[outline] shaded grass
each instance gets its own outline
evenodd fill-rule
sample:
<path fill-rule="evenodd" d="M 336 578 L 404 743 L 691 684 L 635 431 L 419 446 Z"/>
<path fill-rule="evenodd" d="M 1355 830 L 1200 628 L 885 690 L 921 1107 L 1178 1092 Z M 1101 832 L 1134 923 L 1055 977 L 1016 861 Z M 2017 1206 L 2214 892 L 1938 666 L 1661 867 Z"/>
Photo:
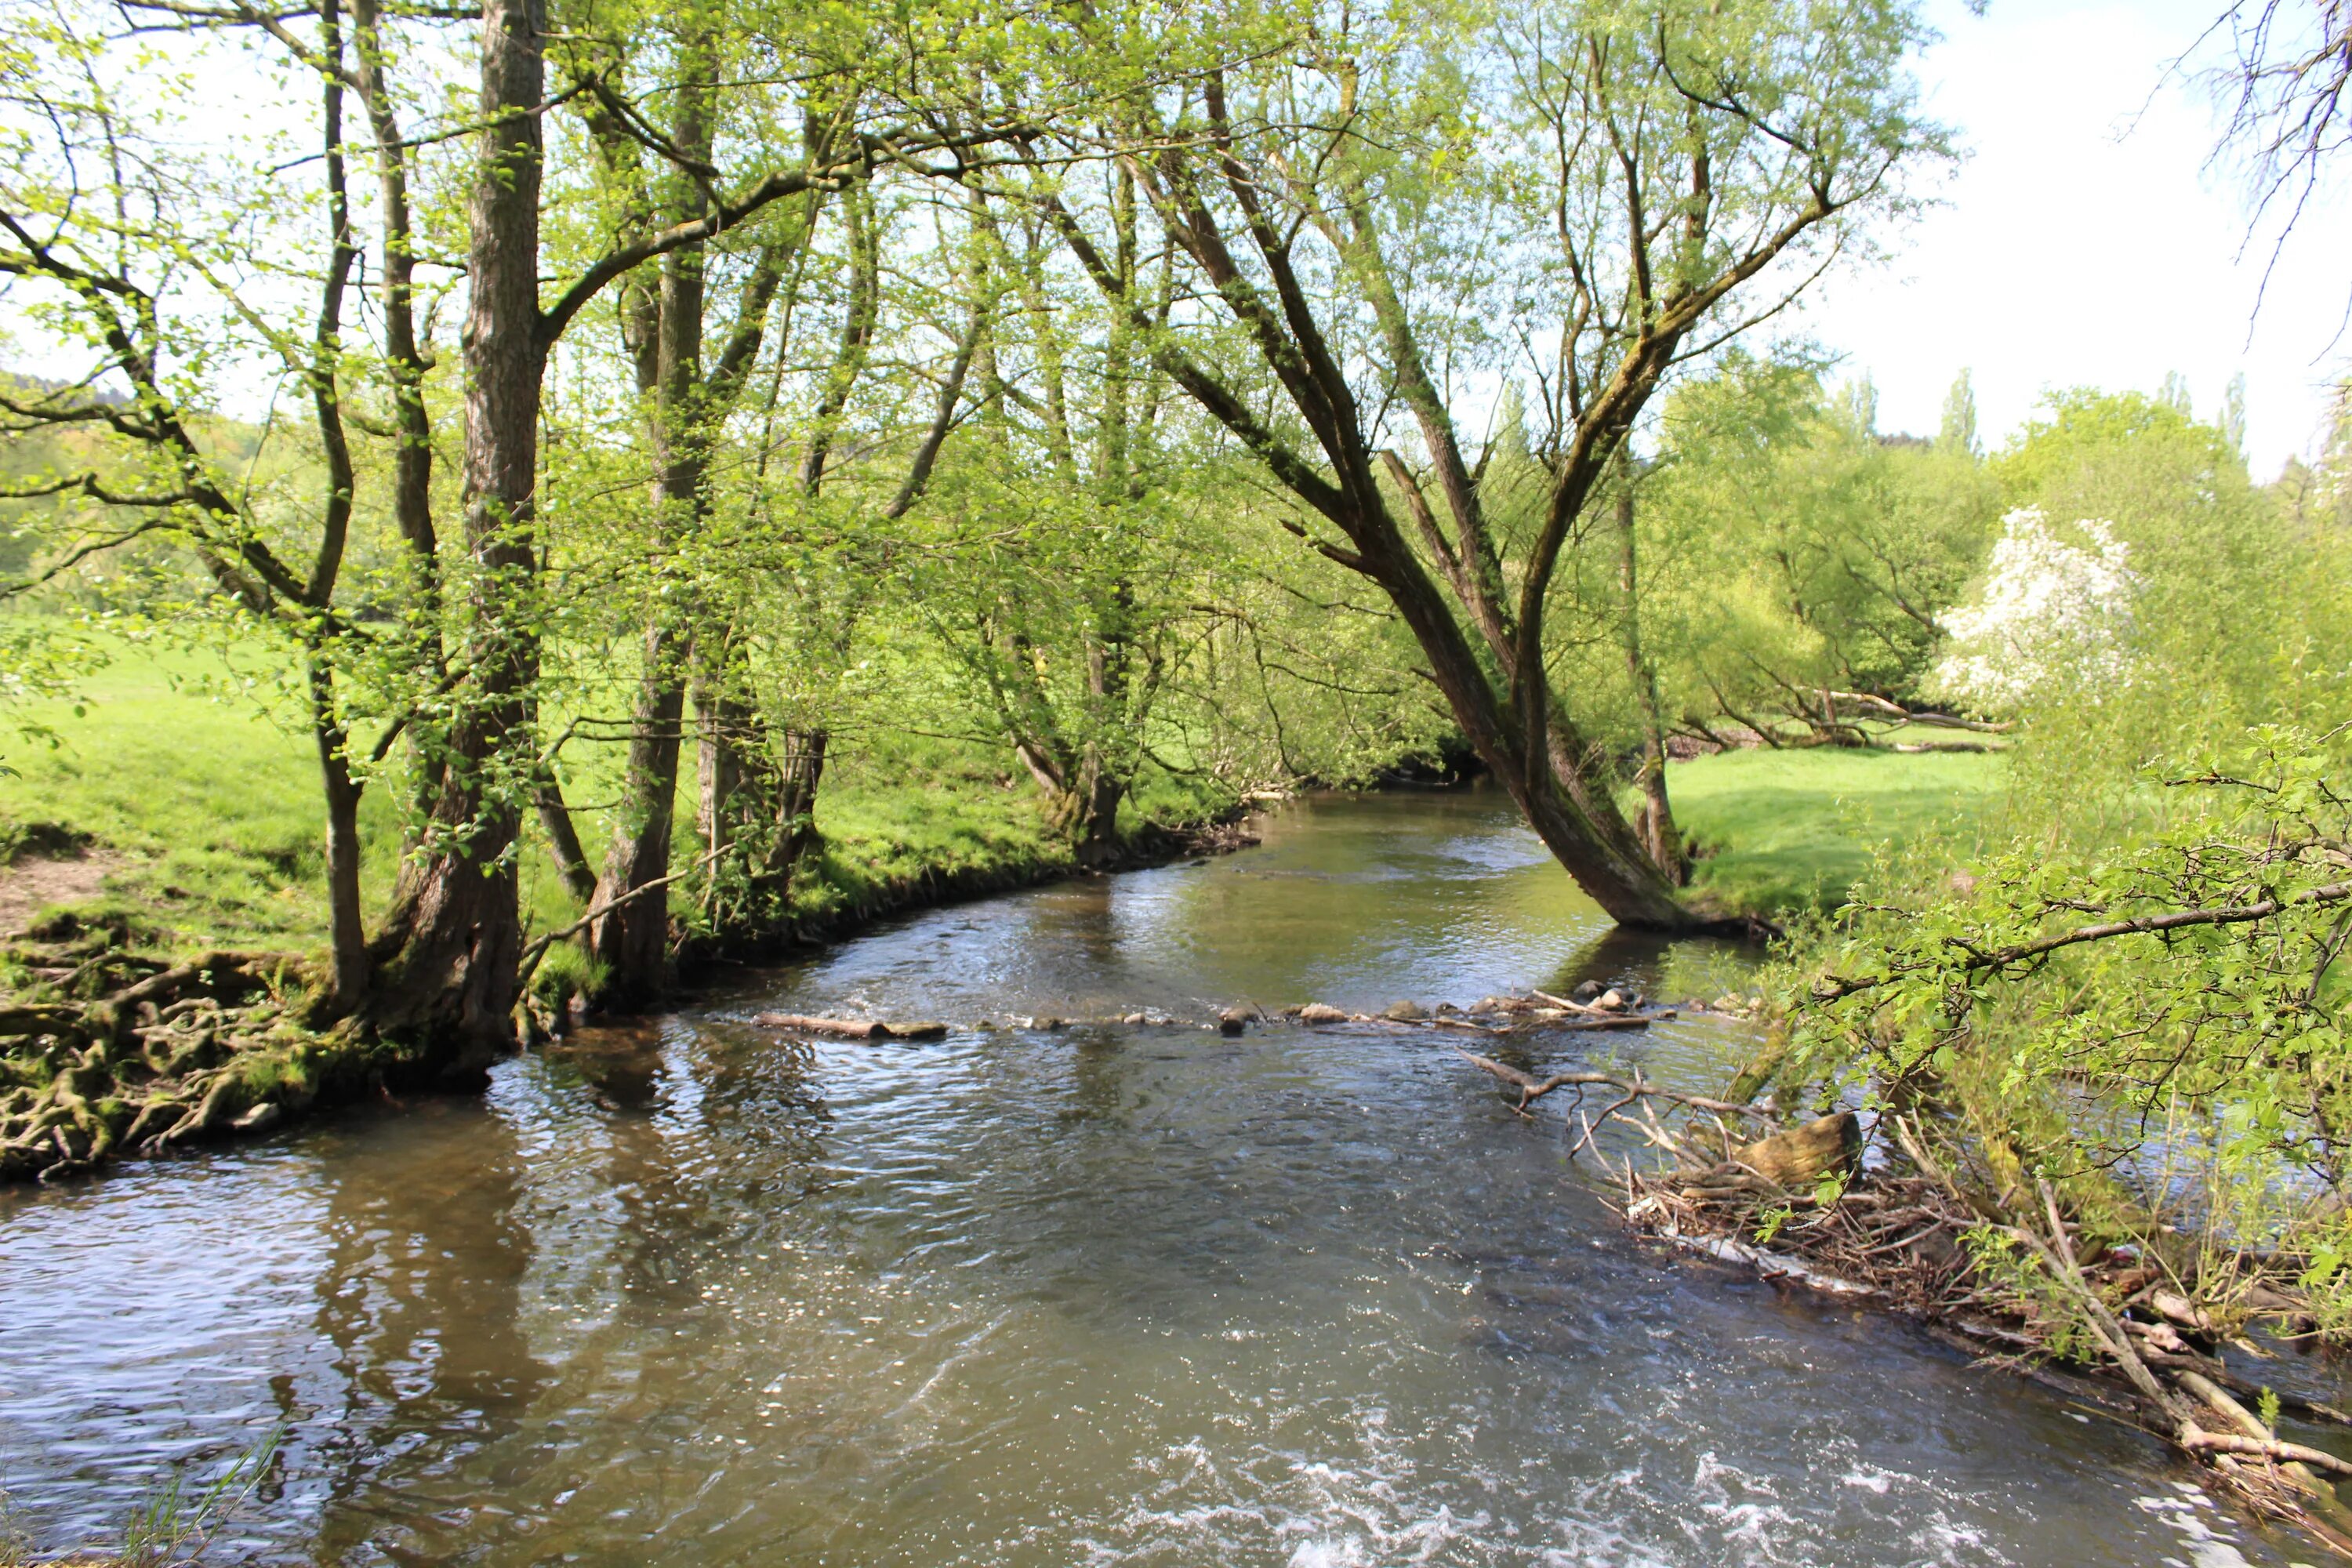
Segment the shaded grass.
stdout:
<path fill-rule="evenodd" d="M 1815 748 L 1734 752 L 1670 764 L 1667 782 L 1676 821 L 1702 855 L 1695 868 L 1692 889 L 1705 904 L 1729 912 L 1770 914 L 1835 909 L 1883 848 L 1937 838 L 1963 856 L 1982 839 L 1987 821 L 1999 808 L 2007 778 L 2007 759 L 1999 753 L 1915 753 Z"/>
<path fill-rule="evenodd" d="M 0 777 L 0 824 L 19 834 L 48 825 L 121 852 L 131 863 L 108 877 L 109 889 L 121 904 L 142 910 L 191 945 L 270 945 L 308 942 L 325 930 L 322 827 L 317 767 L 307 736 L 273 721 L 265 710 L 266 686 L 221 654 L 130 647 L 82 683 L 82 701 L 25 704 L 23 716 L 50 727 L 53 742 L 13 742 L 6 753 L 16 776 Z M 371 896 L 380 898 L 397 869 L 394 815 L 382 792 L 373 792 L 361 812 L 370 852 L 363 872 Z"/>
<path fill-rule="evenodd" d="M 323 947 L 328 931 L 319 776 L 313 746 L 289 703 L 271 700 L 264 656 L 127 645 L 83 683 L 79 700 L 25 704 L 15 714 L 49 727 L 56 743 L 11 738 L 0 750 L 15 776 L 0 775 L 0 854 L 89 841 L 129 858 L 93 905 L 131 917 L 179 947 Z M 1070 849 L 1046 828 L 1033 783 L 1001 750 L 971 741 L 875 734 L 840 740 L 816 809 L 824 847 L 795 878 L 791 913 L 805 930 L 825 930 L 908 900 L 910 888 L 960 889 L 1034 881 L 1070 868 Z M 564 753 L 569 794 L 591 861 L 602 858 L 609 826 L 596 806 L 616 797 L 620 748 L 576 743 Z M 362 801 L 363 886 L 371 915 L 381 909 L 398 870 L 400 825 L 391 785 L 377 784 Z M 1121 816 L 1128 829 L 1205 819 L 1227 803 L 1154 769 Z M 527 918 L 537 931 L 569 924 L 582 911 L 557 877 L 531 823 L 520 861 Z M 690 864 L 697 786 L 689 746 L 678 796 L 677 867 Z"/>
<path fill-rule="evenodd" d="M 794 876 L 791 916 L 803 930 L 825 930 L 899 902 L 908 886 L 927 879 L 946 889 L 992 880 L 1034 880 L 1070 868 L 1070 848 L 1047 829 L 1034 784 L 1004 757 L 976 743 L 924 737 L 867 737 L 845 747 L 819 794 L 815 815 L 823 847 Z"/>

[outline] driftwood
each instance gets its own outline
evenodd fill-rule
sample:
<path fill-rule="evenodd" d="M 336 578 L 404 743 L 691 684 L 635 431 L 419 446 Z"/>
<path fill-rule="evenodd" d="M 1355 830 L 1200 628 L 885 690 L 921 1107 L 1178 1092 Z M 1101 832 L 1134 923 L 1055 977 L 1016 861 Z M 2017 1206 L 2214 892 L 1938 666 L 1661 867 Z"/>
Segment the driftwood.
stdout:
<path fill-rule="evenodd" d="M 1636 1071 L 1632 1077 L 1591 1069 L 1557 1073 L 1542 1079 L 1491 1058 L 1465 1051 L 1459 1053 L 1467 1062 L 1520 1089 L 1520 1096 L 1514 1109 L 1522 1111 L 1537 1100 L 1562 1088 L 1610 1087 L 1627 1096 L 1625 1104 L 1640 1099 L 1653 1098 L 1717 1115 L 1769 1120 L 1769 1113 L 1758 1108 L 1668 1089 L 1647 1081 Z"/>
<path fill-rule="evenodd" d="M 1675 1158 L 1675 1169 L 1642 1173 L 1629 1156 L 1623 1164 L 1627 1222 L 1689 1250 L 1754 1268 L 1762 1278 L 1849 1299 L 1867 1299 L 1998 1346 L 1996 1363 L 2051 1384 L 2078 1383 L 2098 1404 L 2201 1464 L 2216 1488 L 2255 1513 L 2294 1523 L 2340 1556 L 2352 1561 L 2352 1509 L 2337 1497 L 2330 1478 L 2352 1477 L 2352 1462 L 2282 1436 L 2239 1400 L 2267 1395 L 2231 1372 L 2217 1352 L 2226 1330 L 2158 1259 L 2126 1247 L 2083 1250 L 2051 1184 L 2037 1178 L 2038 1211 L 2013 1215 L 1965 1193 L 1904 1117 L 1889 1115 L 1879 1123 L 1917 1174 L 1863 1171 L 1859 1119 L 1843 1110 L 1790 1128 L 1763 1108 L 1679 1093 L 1650 1083 L 1642 1075 L 1577 1069 L 1542 1077 L 1465 1050 L 1464 1059 L 1517 1090 L 1517 1113 L 1561 1089 L 1574 1089 L 1582 1133 L 1569 1150 L 1572 1160 L 1615 1118 Z M 2260 1312 L 2291 1326 L 2311 1321 L 2287 1280 L 2261 1283 Z M 2039 1282 L 2022 1286 L 2011 1272 L 1982 1267 L 1987 1236 L 2012 1241 Z M 2307 1419 L 2352 1429 L 2352 1415 L 2323 1403 L 2279 1396 L 2279 1405 Z M 1615 1094 L 1596 1118 L 1583 1112 L 1583 1095 L 1597 1088 Z M 1670 1128 L 1654 1112 L 1657 1103 L 1683 1106 L 1687 1124 Z M 1731 1129 L 1744 1121 L 1762 1123 L 1764 1135 L 1741 1140 Z"/>
<path fill-rule="evenodd" d="M 934 1040 L 945 1037 L 950 1028 L 945 1023 L 931 1021 L 903 1023 L 830 1018 L 783 1013 L 765 1012 L 754 1016 L 752 1022 L 761 1026 L 861 1040 Z"/>
<path fill-rule="evenodd" d="M 2206 1432 L 2191 1423 L 2186 1427 L 2180 1438 L 2181 1446 L 2193 1451 L 2251 1455 L 2273 1460 L 2283 1460 L 2344 1476 L 2352 1476 L 2352 1465 L 2334 1455 L 2307 1446 L 2245 1436 Z"/>
<path fill-rule="evenodd" d="M 1214 1029 L 1228 1037 L 1238 1036 L 1253 1025 L 1288 1022 L 1309 1026 L 1341 1025 L 1500 1037 L 1524 1030 L 1571 1031 L 1637 1029 L 1679 1016 L 1674 1008 L 1636 1007 L 1619 1000 L 1614 1007 L 1568 1001 L 1538 992 L 1534 999 L 1486 997 L 1468 1010 L 1443 1003 L 1433 1010 L 1410 1003 L 1394 1004 L 1379 1013 L 1354 1013 L 1320 1002 L 1288 1007 L 1275 1015 L 1246 1002 L 1227 1006 L 1203 1018 L 1137 1011 L 1097 1017 L 1072 1018 L 1045 1016 L 1010 1020 L 1011 1027 L 1049 1031 L 1071 1027 L 1188 1026 Z M 762 1026 L 851 1039 L 931 1039 L 942 1037 L 951 1026 L 940 1022 L 897 1023 L 770 1011 L 755 1014 L 751 1021 Z M 1007 1026 L 984 1017 L 970 1026 L 982 1031 Z"/>
<path fill-rule="evenodd" d="M 1877 1301 L 1993 1345 L 1996 1363 L 2046 1382 L 2064 1383 L 2056 1362 L 2104 1406 L 2200 1462 L 2217 1489 L 2259 1514 L 2297 1524 L 2338 1554 L 2352 1559 L 2352 1512 L 2337 1498 L 2328 1478 L 2352 1475 L 2352 1462 L 2282 1437 L 2243 1404 L 2266 1393 L 2231 1372 L 2216 1353 L 2223 1330 L 2130 1247 L 2093 1258 L 2083 1250 L 2052 1186 L 2037 1180 L 2035 1213 L 2008 1215 L 1969 1198 L 1903 1117 L 1882 1123 L 1918 1175 L 1875 1171 L 1820 1196 L 1759 1180 L 1710 1184 L 1686 1170 L 1650 1178 L 1626 1167 L 1627 1220 L 1677 1245 L 1755 1268 L 1765 1278 L 1840 1295 L 1867 1292 Z M 2036 1263 L 2045 1297 L 2021 1290 L 2008 1275 L 1979 1269 L 1972 1236 L 2003 1235 Z M 2352 1428 L 2352 1415 L 2324 1403 L 2279 1394 L 2280 1405 L 2305 1420 Z M 1851 1147 L 1817 1121 L 1801 1142 L 1817 1152 Z M 2301 1303 L 2273 1289 L 2273 1315 L 2292 1317 Z M 1744 1239 L 1769 1229 L 1770 1251 Z"/>

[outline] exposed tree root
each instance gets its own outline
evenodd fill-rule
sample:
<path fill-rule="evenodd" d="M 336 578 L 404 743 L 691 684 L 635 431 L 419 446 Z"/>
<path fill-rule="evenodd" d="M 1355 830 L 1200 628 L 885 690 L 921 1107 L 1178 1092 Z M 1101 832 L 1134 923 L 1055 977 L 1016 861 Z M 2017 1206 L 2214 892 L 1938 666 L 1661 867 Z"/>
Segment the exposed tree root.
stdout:
<path fill-rule="evenodd" d="M 310 1109 L 323 1092 L 343 1099 L 398 1078 L 408 1051 L 347 1026 L 322 1034 L 306 1026 L 310 982 L 299 960 L 285 954 L 215 952 L 180 962 L 131 949 L 121 931 L 68 932 L 60 942 L 18 942 L 4 953 L 9 966 L 32 979 L 26 995 L 0 1009 L 0 1180 L 60 1180 L 131 1154 L 154 1155 L 231 1133 L 257 1131 Z"/>

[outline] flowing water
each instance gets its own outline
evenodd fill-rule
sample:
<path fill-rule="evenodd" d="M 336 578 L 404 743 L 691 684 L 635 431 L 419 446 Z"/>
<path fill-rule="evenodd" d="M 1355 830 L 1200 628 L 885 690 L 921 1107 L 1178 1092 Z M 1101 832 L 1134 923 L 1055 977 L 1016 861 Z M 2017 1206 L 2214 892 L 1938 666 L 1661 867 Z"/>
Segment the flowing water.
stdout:
<path fill-rule="evenodd" d="M 488 1096 L 348 1117 L 171 1166 L 134 1165 L 79 1189 L 0 1194 L 0 1469 L 19 1528 L 51 1548 L 110 1532 L 173 1467 L 200 1482 L 281 1422 L 284 1446 L 214 1555 L 361 1564 L 1271 1564 L 2225 1563 L 2281 1561 L 2136 1435 L 2081 1417 L 2025 1382 L 1970 1368 L 1899 1323 L 1799 1297 L 1629 1238 L 1567 1153 L 1558 1113 L 1525 1121 L 1431 1032 L 1268 1026 L 1231 1040 L 1193 1026 L 1004 1027 L 1006 1021 L 1160 1011 L 1198 1020 L 1227 1004 L 1468 1002 L 1487 992 L 1622 978 L 1664 998 L 1716 994 L 1745 961 L 1725 947 L 1659 948 L 1612 935 L 1493 795 L 1465 794 L 1300 802 L 1267 818 L 1263 847 L 1212 862 L 1076 883 L 924 914 L 638 1028 L 595 1030 L 499 1068 Z M 1528 1047 L 1536 1064 L 1613 1054 L 1707 1088 L 1748 1043 L 1733 1022 L 1689 1016 L 1639 1036 L 1561 1036 Z M 943 1042 L 805 1045 L 748 1021 L 762 1006 L 958 1021 Z"/>

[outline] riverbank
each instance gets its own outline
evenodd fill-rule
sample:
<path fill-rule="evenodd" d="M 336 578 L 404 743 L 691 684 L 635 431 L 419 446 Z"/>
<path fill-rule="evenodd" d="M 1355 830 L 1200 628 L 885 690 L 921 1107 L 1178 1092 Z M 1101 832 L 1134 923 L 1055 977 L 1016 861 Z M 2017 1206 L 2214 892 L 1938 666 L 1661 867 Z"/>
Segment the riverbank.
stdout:
<path fill-rule="evenodd" d="M 159 932 L 108 902 L 81 911 L 50 908 L 0 950 L 14 999 L 0 1005 L 0 1182 L 87 1174 L 124 1157 L 169 1154 L 236 1136 L 271 1132 L 310 1113 L 373 1097 L 434 1089 L 417 1045 L 342 1025 L 314 1026 L 320 961 L 301 954 L 212 950 L 189 958 L 157 950 Z M 755 943 L 708 947 L 697 965 L 782 953 L 845 940 L 890 916 L 1056 881 L 1080 873 L 1066 847 L 1055 846 L 1018 857 L 938 857 L 903 873 L 830 848 L 823 861 L 832 871 L 790 929 Z M 1255 843 L 1230 809 L 1192 823 L 1147 822 L 1128 837 L 1114 870 L 1135 869 Z M 548 965 L 519 1010 L 526 1045 L 571 1027 L 578 967 Z"/>
<path fill-rule="evenodd" d="M 310 999 L 326 936 L 314 763 L 301 735 L 272 721 L 263 675 L 226 655 L 136 651 L 95 675 L 79 708 L 26 709 L 24 719 L 50 726 L 49 743 L 13 752 L 0 787 L 0 928 L 7 1064 L 0 1082 L 0 1174 L 20 1177 L 85 1171 L 119 1157 L 275 1127 L 323 1105 L 425 1087 L 415 1050 L 351 1031 L 311 1027 Z M 1029 779 L 979 742 L 904 736 L 843 745 L 815 807 L 820 846 L 796 868 L 785 922 L 761 939 L 688 938 L 684 978 L 714 963 L 765 960 L 856 934 L 886 917 L 1055 881 L 1078 871 L 1069 846 L 1048 828 Z M 1816 752 L 1734 753 L 1675 763 L 1671 778 L 1683 824 L 1700 849 L 1694 893 L 1714 908 L 1777 913 L 1833 906 L 1885 841 L 1951 827 L 1992 797 L 2001 759 Z M 1163 863 L 1244 844 L 1240 802 L 1170 773 L 1147 775 L 1122 810 L 1126 868 Z M 596 978 L 576 949 L 559 944 L 535 977 L 531 1032 L 561 1033 Z M 525 918 L 535 932 L 569 928 L 583 911 L 543 852 L 527 846 L 520 862 Z M 395 872 L 400 832 L 387 788 L 363 801 L 365 898 L 379 907 Z M 612 792 L 584 760 L 574 802 L 584 839 L 602 842 L 594 801 Z"/>
<path fill-rule="evenodd" d="M 1748 1020 L 1688 1011 L 1643 1029 L 1490 1037 L 1411 1025 L 1202 1028 L 1216 1004 L 1319 1000 L 1355 1015 L 1621 977 L 1666 1000 L 1734 992 L 1749 952 L 1614 931 L 1570 887 L 1494 790 L 1311 797 L 1266 813 L 1252 853 L 1055 885 L 907 918 L 735 982 L 661 1019 L 596 1026 L 499 1066 L 490 1092 L 332 1118 L 177 1169 L 130 1164 L 101 1183 L 0 1189 L 0 1292 L 16 1314 L 0 1342 L 0 1456 L 25 1528 L 46 1551 L 105 1540 L 174 1464 L 201 1481 L 283 1421 L 283 1467 L 237 1524 L 238 1548 L 276 1560 L 333 1561 L 361 1551 L 517 1566 L 554 1555 L 717 1568 L 786 1550 L 845 1561 L 1396 1562 L 1642 1561 L 1690 1568 L 1829 1562 L 2142 1563 L 2190 1555 L 2175 1515 L 2189 1510 L 2256 1565 L 2314 1559 L 2178 1490 L 2190 1474 L 2124 1426 L 2084 1424 L 2033 1385 L 1988 1375 L 1878 1314 L 1816 1310 L 1627 1238 L 1602 1187 L 1568 1178 L 1557 1093 L 1525 1121 L 1456 1046 L 1543 1074 L 1586 1068 L 1708 1091 L 1754 1047 Z M 828 1041 L 756 1023 L 761 1012 L 961 1022 L 937 1039 Z M 139 1290 L 93 1321 L 88 1281 L 121 1279 Z"/>
<path fill-rule="evenodd" d="M 88 678 L 76 701 L 18 704 L 10 717 L 47 735 L 17 737 L 0 754 L 0 932 L 18 931 L 46 915 L 131 923 L 170 952 L 323 947 L 328 930 L 317 767 L 308 737 L 280 720 L 269 699 L 272 667 L 242 663 L 236 653 L 128 649 Z M 896 736 L 839 743 L 816 808 L 824 844 L 798 870 L 789 915 L 794 930 L 829 938 L 947 890 L 959 897 L 1034 884 L 1074 868 L 1069 854 L 1043 822 L 1034 784 L 1019 767 L 980 742 Z M 1232 817 L 1234 802 L 1167 775 L 1149 775 L 1121 810 L 1121 831 L 1140 846 Z M 401 828 L 390 790 L 378 786 L 362 799 L 363 901 L 379 909 L 398 869 Z M 528 845 L 519 861 L 524 914 L 532 932 L 566 927 L 583 911 L 542 849 Z M 601 858 L 608 829 L 603 806 L 615 795 L 605 756 L 583 750 L 568 780 L 576 826 L 593 860 Z M 680 787 L 681 821 L 692 821 L 693 784 Z"/>
<path fill-rule="evenodd" d="M 18 720 L 48 728 L 50 740 L 16 740 L 0 761 L 0 931 L 19 930 L 47 911 L 134 921 L 175 950 L 307 948 L 323 943 L 326 927 L 315 764 L 306 737 L 273 720 L 257 692 L 263 673 L 219 655 L 141 651 L 93 674 L 79 704 L 25 704 Z M 1738 752 L 1672 763 L 1669 777 L 1678 820 L 1697 847 L 1694 893 L 1724 912 L 1777 913 L 1833 906 L 1886 842 L 1969 830 L 2004 785 L 2005 758 L 1816 750 Z M 844 745 L 816 807 L 824 845 L 803 868 L 793 891 L 793 926 L 813 936 L 838 937 L 869 920 L 943 896 L 961 897 L 1031 885 L 1071 870 L 1067 852 L 1045 827 L 1027 776 L 978 743 L 899 737 L 887 747 Z M 1232 803 L 1164 774 L 1150 777 L 1122 811 L 1122 828 L 1141 842 L 1231 818 Z M 394 805 L 380 788 L 362 800 L 365 894 L 376 905 L 396 872 L 399 835 Z M 583 912 L 542 852 L 520 861 L 524 907 L 535 931 L 562 928 Z M 603 845 L 596 805 L 611 793 L 588 768 L 573 806 L 593 857 Z"/>
<path fill-rule="evenodd" d="M 306 739 L 273 721 L 262 676 L 227 656 L 129 650 L 89 679 L 82 701 L 19 709 L 22 721 L 49 728 L 47 742 L 11 750 L 0 779 L 0 1180 L 77 1174 L 118 1159 L 264 1131 L 353 1099 L 430 1089 L 415 1047 L 347 1028 L 312 1026 L 327 934 L 315 763 Z M 1047 828 L 1032 783 L 981 744 L 901 737 L 891 746 L 842 746 L 816 808 L 821 844 L 796 867 L 783 924 L 757 939 L 688 938 L 683 976 L 718 961 L 769 958 L 850 937 L 895 914 L 1054 881 L 1079 871 L 1070 847 Z M 1145 778 L 1122 812 L 1123 868 L 1218 851 L 1247 842 L 1238 803 L 1164 774 Z M 557 943 L 525 1003 L 526 1030 L 566 1027 L 570 1003 L 593 978 L 576 947 Z M 527 844 L 519 861 L 527 933 L 564 929 L 583 912 L 541 849 Z M 364 900 L 380 908 L 396 873 L 400 827 L 384 788 L 362 800 Z M 601 847 L 602 819 L 584 797 L 573 808 L 583 838 Z M 583 797 L 611 794 L 590 761 L 582 773 Z"/>

